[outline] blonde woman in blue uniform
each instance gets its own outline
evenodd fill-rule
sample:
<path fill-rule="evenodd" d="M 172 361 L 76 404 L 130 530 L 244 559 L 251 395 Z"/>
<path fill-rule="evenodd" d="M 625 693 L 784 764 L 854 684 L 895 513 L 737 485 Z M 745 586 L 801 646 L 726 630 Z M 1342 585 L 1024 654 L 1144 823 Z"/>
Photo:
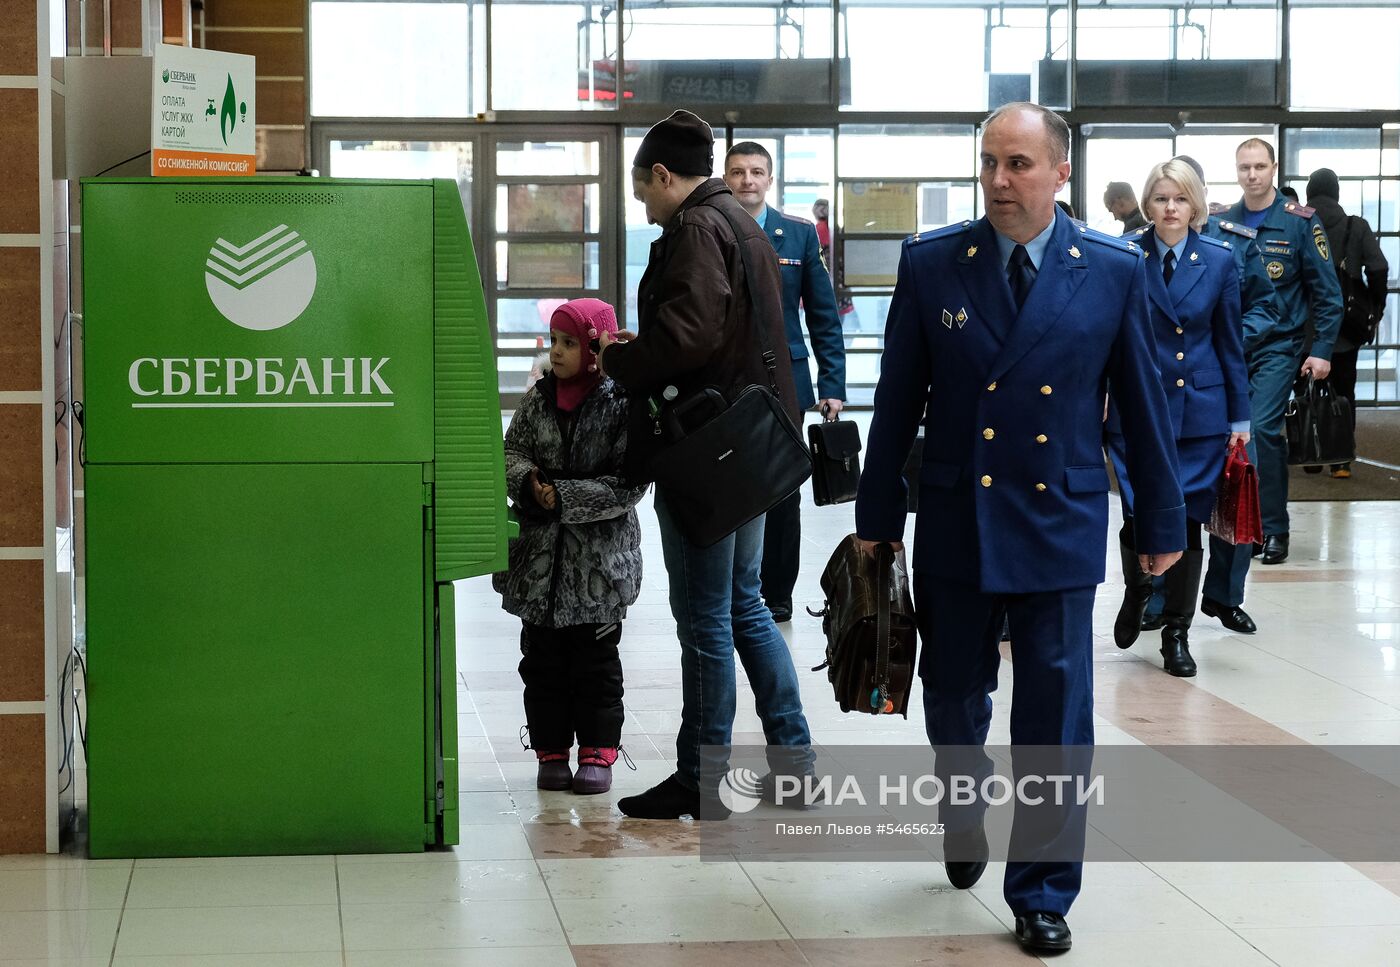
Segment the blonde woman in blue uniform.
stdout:
<path fill-rule="evenodd" d="M 1208 219 L 1204 187 L 1193 169 L 1185 162 L 1175 159 L 1155 165 L 1146 181 L 1140 206 L 1151 224 L 1131 234 L 1146 254 L 1149 301 L 1158 362 L 1176 439 L 1180 481 L 1187 512 L 1186 552 L 1166 574 L 1161 651 L 1166 672 L 1179 677 L 1195 676 L 1197 668 L 1189 650 L 1188 631 L 1195 612 L 1202 570 L 1202 524 L 1210 518 L 1229 444 L 1249 441 L 1250 415 L 1248 372 L 1243 358 L 1240 283 L 1231 244 L 1199 234 Z M 1151 593 L 1151 577 L 1142 572 L 1132 538 L 1134 488 L 1125 458 L 1125 442 L 1116 413 L 1111 410 L 1108 427 L 1109 450 L 1120 485 L 1125 524 L 1120 536 L 1126 593 L 1114 630 L 1118 647 L 1129 648 L 1138 638 L 1143 610 Z"/>

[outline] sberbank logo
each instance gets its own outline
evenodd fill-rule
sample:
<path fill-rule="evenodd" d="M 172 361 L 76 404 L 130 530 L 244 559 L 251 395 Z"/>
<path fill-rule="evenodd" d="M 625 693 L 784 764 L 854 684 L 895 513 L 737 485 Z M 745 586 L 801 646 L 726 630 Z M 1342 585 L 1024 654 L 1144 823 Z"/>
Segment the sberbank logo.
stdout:
<path fill-rule="evenodd" d="M 282 224 L 241 246 L 220 237 L 210 249 L 206 263 L 206 287 L 212 303 L 225 318 L 244 329 L 259 331 L 275 330 L 291 323 L 307 308 L 315 292 L 317 277 L 316 259 L 304 239 L 297 232 Z"/>

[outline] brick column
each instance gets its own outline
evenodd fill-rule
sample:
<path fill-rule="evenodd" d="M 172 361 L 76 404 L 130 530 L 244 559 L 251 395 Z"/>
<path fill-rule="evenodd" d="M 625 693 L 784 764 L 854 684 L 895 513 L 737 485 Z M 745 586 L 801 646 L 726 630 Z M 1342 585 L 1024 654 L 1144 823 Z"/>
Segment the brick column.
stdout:
<path fill-rule="evenodd" d="M 60 486 L 68 488 L 68 476 L 58 472 L 60 442 L 67 432 L 56 424 L 59 375 L 68 369 L 55 347 L 56 318 L 67 321 L 67 237 L 66 184 L 54 180 L 55 157 L 61 158 L 63 135 L 62 61 L 51 49 L 51 4 L 58 4 L 56 22 L 64 23 L 64 0 L 0 0 L 0 183 L 6 187 L 0 210 L 0 853 L 55 851 L 58 847 L 58 771 L 61 758 L 57 721 L 60 639 L 71 645 L 71 605 L 66 619 L 61 615 L 59 585 L 60 525 L 65 549 L 71 547 L 71 518 L 60 523 Z M 71 603 L 72 568 L 64 574 Z M 60 55 L 65 38 L 55 38 Z"/>

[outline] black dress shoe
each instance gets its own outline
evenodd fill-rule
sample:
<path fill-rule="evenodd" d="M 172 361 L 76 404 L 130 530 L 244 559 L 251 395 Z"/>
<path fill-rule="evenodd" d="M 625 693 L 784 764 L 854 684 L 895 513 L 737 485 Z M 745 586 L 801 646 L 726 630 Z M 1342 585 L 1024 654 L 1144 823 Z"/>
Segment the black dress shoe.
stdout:
<path fill-rule="evenodd" d="M 1232 631 L 1244 634 L 1254 634 L 1257 630 L 1257 626 L 1246 612 L 1238 606 L 1228 606 L 1203 596 L 1201 600 L 1200 609 L 1203 614 L 1218 618 L 1223 626 Z"/>
<path fill-rule="evenodd" d="M 1071 933 L 1063 916 L 1058 914 L 1045 912 L 1031 912 L 1015 918 L 1015 935 L 1021 947 L 1029 952 L 1042 953 L 1064 952 L 1070 949 L 1072 945 Z"/>
<path fill-rule="evenodd" d="M 960 890 L 969 889 L 977 883 L 985 871 L 988 864 L 989 850 L 984 829 L 980 824 L 976 829 L 965 833 L 948 834 L 944 846 L 945 857 L 952 856 L 957 859 L 945 859 L 945 870 L 951 885 Z"/>
<path fill-rule="evenodd" d="M 793 616 L 793 608 L 791 600 L 784 602 L 766 603 L 769 609 L 774 621 L 778 623 L 782 623 L 791 621 Z"/>
<path fill-rule="evenodd" d="M 1169 626 L 1163 629 L 1161 653 L 1164 660 L 1164 669 L 1170 674 L 1176 677 L 1194 677 L 1197 673 L 1197 666 L 1189 651 L 1188 642 L 1188 631 L 1186 627 L 1178 626 Z"/>
<path fill-rule="evenodd" d="M 720 820 L 729 818 L 729 810 L 714 796 L 702 797 L 701 793 L 683 786 L 674 773 L 657 785 L 640 794 L 619 800 L 618 807 L 623 814 L 631 818 L 646 819 L 675 819 L 688 815 L 697 820 Z"/>
<path fill-rule="evenodd" d="M 1289 535 L 1285 533 L 1280 535 L 1270 535 L 1265 538 L 1262 560 L 1263 565 L 1273 565 L 1282 563 L 1287 560 L 1289 549 Z"/>

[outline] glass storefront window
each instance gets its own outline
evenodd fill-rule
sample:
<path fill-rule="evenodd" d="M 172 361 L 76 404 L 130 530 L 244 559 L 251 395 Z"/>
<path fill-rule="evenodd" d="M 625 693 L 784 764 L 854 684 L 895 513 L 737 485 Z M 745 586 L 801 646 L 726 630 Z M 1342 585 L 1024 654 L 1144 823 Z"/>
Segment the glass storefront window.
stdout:
<path fill-rule="evenodd" d="M 831 6 L 826 0 L 799 1 L 780 5 L 674 6 L 663 5 L 629 7 L 626 12 L 624 97 L 640 103 L 715 105 L 716 111 L 752 103 L 796 103 L 827 104 L 831 98 Z"/>
<path fill-rule="evenodd" d="M 1393 110 L 1400 101 L 1400 3 L 1393 0 L 1385 3 L 1346 5 L 1292 3 L 1290 12 L 1289 107 L 1304 110 Z M 1343 65 L 1359 65 L 1355 70 Z"/>
<path fill-rule="evenodd" d="M 329 145 L 328 174 L 332 177 L 386 179 L 447 178 L 457 182 L 465 213 L 471 219 L 473 177 L 472 144 L 468 142 L 393 141 L 383 140 L 332 140 Z"/>
<path fill-rule="evenodd" d="M 980 111 L 1014 100 L 1036 100 L 1049 106 L 1065 106 L 1065 67 L 1069 51 L 1067 6 L 1061 3 L 1005 4 L 985 7 L 934 0 L 912 4 L 842 3 L 842 56 L 849 61 L 850 85 L 839 103 L 857 110 Z"/>
<path fill-rule="evenodd" d="M 491 106 L 493 110 L 567 110 L 612 109 L 616 102 L 616 8 L 612 5 L 543 1 L 527 3 L 492 3 L 492 51 Z"/>
<path fill-rule="evenodd" d="M 315 0 L 310 10 L 311 114 L 323 117 L 468 117 L 485 109 L 485 2 L 355 2 Z"/>

